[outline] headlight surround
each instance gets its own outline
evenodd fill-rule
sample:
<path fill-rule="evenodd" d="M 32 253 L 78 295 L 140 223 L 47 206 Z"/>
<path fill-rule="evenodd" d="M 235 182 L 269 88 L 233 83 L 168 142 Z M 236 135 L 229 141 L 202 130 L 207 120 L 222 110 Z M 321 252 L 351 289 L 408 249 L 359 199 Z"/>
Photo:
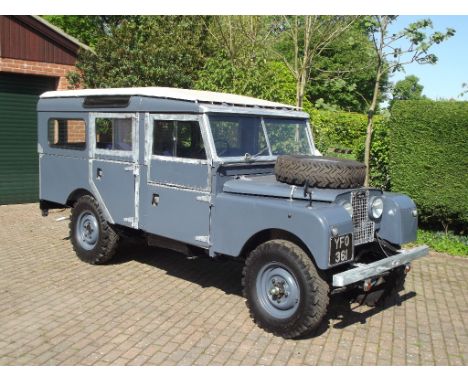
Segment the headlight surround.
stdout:
<path fill-rule="evenodd" d="M 352 218 L 353 216 L 353 208 L 351 203 L 347 201 L 341 204 L 345 209 Z"/>
<path fill-rule="evenodd" d="M 383 209 L 384 205 L 383 201 L 380 197 L 376 197 L 372 199 L 370 209 L 370 213 L 371 217 L 375 219 L 379 219 L 382 215 L 383 213 Z"/>

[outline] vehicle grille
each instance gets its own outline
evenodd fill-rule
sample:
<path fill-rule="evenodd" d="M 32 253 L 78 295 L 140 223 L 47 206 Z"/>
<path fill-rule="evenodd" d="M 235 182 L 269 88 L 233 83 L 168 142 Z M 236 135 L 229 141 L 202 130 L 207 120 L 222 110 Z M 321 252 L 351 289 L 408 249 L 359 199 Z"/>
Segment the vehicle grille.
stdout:
<path fill-rule="evenodd" d="M 375 225 L 373 221 L 369 218 L 368 210 L 369 190 L 362 191 L 358 191 L 352 192 L 351 199 L 352 206 L 353 210 L 353 244 L 358 245 L 374 241 L 374 235 Z"/>

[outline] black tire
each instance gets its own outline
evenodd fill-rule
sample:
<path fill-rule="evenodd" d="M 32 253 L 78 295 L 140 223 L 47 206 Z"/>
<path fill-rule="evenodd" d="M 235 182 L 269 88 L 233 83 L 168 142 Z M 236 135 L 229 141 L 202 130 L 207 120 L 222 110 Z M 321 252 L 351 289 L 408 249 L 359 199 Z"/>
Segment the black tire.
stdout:
<path fill-rule="evenodd" d="M 284 155 L 277 158 L 275 166 L 275 174 L 278 181 L 293 185 L 302 186 L 307 182 L 311 187 L 340 189 L 347 188 L 360 188 L 364 183 L 366 170 L 366 166 L 362 163 L 356 161 L 344 159 L 315 156 L 297 155 Z"/>
<path fill-rule="evenodd" d="M 70 238 L 75 252 L 80 260 L 92 264 L 104 264 L 110 261 L 114 255 L 117 249 L 119 241 L 119 236 L 108 223 L 105 218 L 101 208 L 95 199 L 88 194 L 79 198 L 72 209 L 70 223 Z M 94 223 L 95 218 L 95 231 L 91 228 L 94 239 L 94 244 L 89 240 L 83 236 L 83 225 L 91 226 L 90 221 Z M 87 217 L 88 221 L 83 222 Z"/>
<path fill-rule="evenodd" d="M 329 302 L 329 287 L 326 281 L 320 277 L 312 261 L 306 253 L 297 245 L 285 240 L 271 240 L 260 245 L 248 256 L 243 271 L 242 283 L 244 296 L 253 321 L 260 327 L 266 331 L 285 338 L 295 338 L 305 334 L 309 334 L 318 328 L 326 314 Z M 287 317 L 279 317 L 275 309 L 279 311 L 273 300 L 275 296 L 272 296 L 271 292 L 267 292 L 268 286 L 264 287 L 262 270 L 271 265 L 275 268 L 271 272 L 273 283 L 283 269 L 292 276 L 299 291 L 298 295 L 291 294 L 299 297 L 289 302 L 294 304 L 292 308 L 284 312 Z M 292 289 L 283 283 L 283 287 L 291 293 Z M 281 304 L 290 297 L 285 294 L 281 298 L 285 299 Z M 275 313 L 270 313 L 272 308 Z M 268 278 L 265 285 L 269 283 Z"/>

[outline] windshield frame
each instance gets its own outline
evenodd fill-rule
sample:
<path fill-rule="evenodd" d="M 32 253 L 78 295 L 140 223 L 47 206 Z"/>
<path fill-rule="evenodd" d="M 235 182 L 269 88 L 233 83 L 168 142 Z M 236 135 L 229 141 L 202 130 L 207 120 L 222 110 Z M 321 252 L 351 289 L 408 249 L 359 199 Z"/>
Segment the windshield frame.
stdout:
<path fill-rule="evenodd" d="M 214 142 L 213 134 L 211 126 L 210 115 L 217 116 L 221 114 L 226 114 L 226 115 L 242 117 L 246 115 L 242 113 L 220 113 L 212 112 L 210 113 L 205 113 L 204 116 L 205 124 L 208 128 L 209 141 L 208 143 L 211 148 L 211 153 L 214 161 L 222 163 L 254 162 L 275 161 L 278 155 L 259 155 L 255 156 L 255 153 L 248 153 L 252 155 L 246 158 L 245 155 L 238 156 L 220 157 L 218 156 L 216 146 Z M 305 121 L 307 142 L 311 153 L 306 155 L 319 155 L 314 143 L 311 127 L 310 120 L 308 117 L 301 117 L 282 114 L 284 115 L 256 115 L 254 116 L 260 118 L 263 134 L 264 134 L 269 154 L 271 151 L 271 147 L 265 124 L 265 119 L 275 119 L 296 120 Z"/>

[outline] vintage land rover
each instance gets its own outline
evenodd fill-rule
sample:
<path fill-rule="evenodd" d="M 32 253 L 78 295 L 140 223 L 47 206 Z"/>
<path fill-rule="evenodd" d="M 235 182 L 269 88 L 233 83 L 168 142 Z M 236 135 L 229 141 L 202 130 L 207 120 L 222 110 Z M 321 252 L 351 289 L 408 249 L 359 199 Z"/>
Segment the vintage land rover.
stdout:
<path fill-rule="evenodd" d="M 43 93 L 38 103 L 38 149 L 40 161 L 40 207 L 44 216 L 49 209 L 71 207 L 70 238 L 77 256 L 87 263 L 102 264 L 111 260 L 120 242 L 131 236 L 143 237 L 149 245 L 172 249 L 189 255 L 237 258 L 245 263 L 242 280 L 247 305 L 254 321 L 263 329 L 286 338 L 299 337 L 316 329 L 326 315 L 330 294 L 345 291 L 363 303 L 376 304 L 401 290 L 411 261 L 427 254 L 427 246 L 402 250 L 401 245 L 415 240 L 417 228 L 417 209 L 408 196 L 362 187 L 365 167 L 357 162 L 324 157 L 315 149 L 307 114 L 291 106 L 243 96 L 181 89 L 149 87 L 136 88 L 60 91 Z"/>

